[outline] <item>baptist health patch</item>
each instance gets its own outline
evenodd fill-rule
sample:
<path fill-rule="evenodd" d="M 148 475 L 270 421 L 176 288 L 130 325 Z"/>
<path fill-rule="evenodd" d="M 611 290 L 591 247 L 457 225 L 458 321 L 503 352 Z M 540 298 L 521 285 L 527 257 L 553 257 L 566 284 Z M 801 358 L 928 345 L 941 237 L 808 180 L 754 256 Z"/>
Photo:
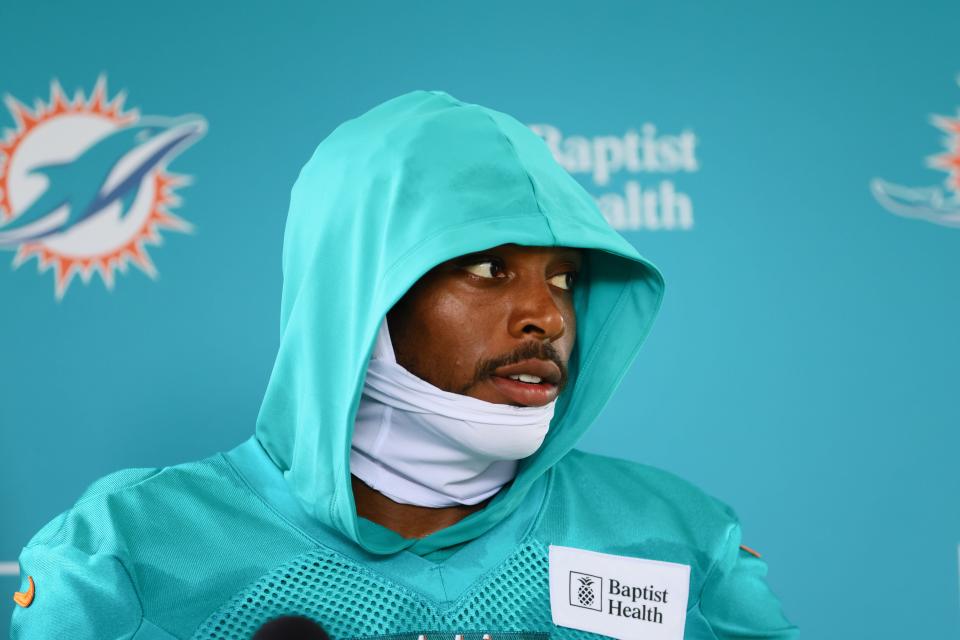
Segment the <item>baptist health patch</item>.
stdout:
<path fill-rule="evenodd" d="M 623 640 L 683 640 L 689 588 L 690 567 L 686 565 L 602 553 L 575 548 L 551 545 L 549 549 L 549 579 L 552 622 L 557 625 L 600 634 Z"/>

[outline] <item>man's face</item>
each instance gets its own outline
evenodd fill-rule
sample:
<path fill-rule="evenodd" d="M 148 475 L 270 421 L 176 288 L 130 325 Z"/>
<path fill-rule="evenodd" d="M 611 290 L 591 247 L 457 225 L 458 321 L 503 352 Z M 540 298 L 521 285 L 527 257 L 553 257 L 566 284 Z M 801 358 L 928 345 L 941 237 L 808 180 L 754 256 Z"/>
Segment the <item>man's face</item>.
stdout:
<path fill-rule="evenodd" d="M 398 363 L 415 375 L 441 389 L 490 402 L 520 406 L 541 406 L 555 399 L 566 381 L 566 366 L 575 342 L 576 320 L 573 304 L 573 288 L 582 263 L 581 250 L 558 247 L 531 247 L 508 244 L 444 262 L 425 274 L 388 313 L 388 322 Z"/>

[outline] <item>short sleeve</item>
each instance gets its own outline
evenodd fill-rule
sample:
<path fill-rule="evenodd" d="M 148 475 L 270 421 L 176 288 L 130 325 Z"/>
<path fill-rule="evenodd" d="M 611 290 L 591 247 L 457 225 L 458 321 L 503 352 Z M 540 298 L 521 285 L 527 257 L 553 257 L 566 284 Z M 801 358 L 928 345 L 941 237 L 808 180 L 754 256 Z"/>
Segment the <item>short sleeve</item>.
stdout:
<path fill-rule="evenodd" d="M 767 564 L 753 553 L 740 547 L 740 527 L 735 525 L 729 536 L 721 558 L 708 576 L 701 595 L 700 608 L 718 638 L 722 640 L 745 638 L 771 640 L 792 640 L 799 637 L 798 629 L 785 618 L 779 601 L 766 584 Z"/>
<path fill-rule="evenodd" d="M 84 552 L 73 546 L 63 544 L 55 546 L 36 545 L 25 548 L 19 556 L 22 580 L 21 592 L 28 593 L 31 577 L 33 582 L 33 594 L 28 606 L 15 605 L 11 626 L 11 640 L 48 640 L 52 638 L 69 638 L 73 640 L 137 640 L 172 638 L 168 635 L 159 636 L 151 632 L 152 624 L 142 629 L 142 611 L 138 596 L 129 575 L 119 559 L 111 555 Z"/>

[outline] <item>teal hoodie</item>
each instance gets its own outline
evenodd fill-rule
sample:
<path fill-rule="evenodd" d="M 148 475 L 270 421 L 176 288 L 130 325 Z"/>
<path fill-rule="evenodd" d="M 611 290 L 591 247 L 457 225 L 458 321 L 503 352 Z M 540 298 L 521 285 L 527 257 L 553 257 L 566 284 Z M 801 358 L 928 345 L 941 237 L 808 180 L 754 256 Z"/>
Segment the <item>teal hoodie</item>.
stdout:
<path fill-rule="evenodd" d="M 50 522 L 25 546 L 20 558 L 24 592 L 34 580 L 34 602 L 14 609 L 12 637 L 18 640 L 41 638 L 247 638 L 266 620 L 284 614 L 309 615 L 335 638 L 470 634 L 584 638 L 593 634 L 552 624 L 547 581 L 549 544 L 691 566 L 686 638 L 791 638 L 796 636 L 764 582 L 765 564 L 740 548 L 740 528 L 730 509 L 674 476 L 635 463 L 583 453 L 573 448 L 615 391 L 648 333 L 664 293 L 661 274 L 607 224 L 590 195 L 557 164 L 544 142 L 513 117 L 436 91 L 415 91 L 390 100 L 339 126 L 320 144 L 293 186 L 284 240 L 279 350 L 252 438 L 232 450 L 195 462 L 165 468 L 123 470 L 93 483 L 73 507 Z M 504 244 L 581 247 L 586 257 L 575 296 L 577 342 L 569 364 L 569 379 L 541 449 L 521 462 L 516 477 L 481 510 L 423 539 L 408 539 L 356 514 L 348 467 L 353 420 L 377 330 L 387 311 L 423 274 L 441 261 Z"/>

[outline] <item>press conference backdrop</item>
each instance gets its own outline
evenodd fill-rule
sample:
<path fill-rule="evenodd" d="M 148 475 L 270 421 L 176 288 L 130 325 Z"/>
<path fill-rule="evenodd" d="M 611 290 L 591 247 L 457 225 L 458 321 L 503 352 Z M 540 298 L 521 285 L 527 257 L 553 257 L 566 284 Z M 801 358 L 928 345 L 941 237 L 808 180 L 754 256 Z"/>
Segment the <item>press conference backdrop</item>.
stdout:
<path fill-rule="evenodd" d="M 957 2 L 579 2 L 392 3 L 64 2 L 0 3 L 2 42 L 0 131 L 0 216 L 8 232 L 0 254 L 0 492 L 0 592 L 4 592 L 0 631 L 6 638 L 21 547 L 39 527 L 71 504 L 92 480 L 121 467 L 171 465 L 232 447 L 251 433 L 278 342 L 281 242 L 290 186 L 314 148 L 336 125 L 391 97 L 417 88 L 441 90 L 512 114 L 542 134 L 566 168 L 595 196 L 611 222 L 666 274 L 667 292 L 662 314 L 622 387 L 581 447 L 670 469 L 735 507 L 743 521 L 746 544 L 759 550 L 770 565 L 769 581 L 806 638 L 956 638 L 960 627 L 960 457 L 960 100 Z M 22 215 L 41 219 L 67 197 L 75 210 L 102 207 L 95 217 L 58 221 L 59 234 L 36 240 Z M 109 197 L 95 203 L 108 167 Z"/>

